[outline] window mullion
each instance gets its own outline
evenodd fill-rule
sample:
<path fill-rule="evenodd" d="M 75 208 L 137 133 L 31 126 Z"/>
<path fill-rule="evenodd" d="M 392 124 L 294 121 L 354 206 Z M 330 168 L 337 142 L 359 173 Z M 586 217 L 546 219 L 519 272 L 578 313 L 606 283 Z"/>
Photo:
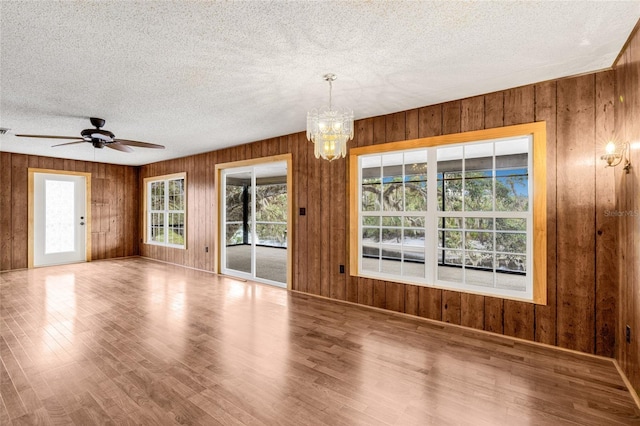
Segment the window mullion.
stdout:
<path fill-rule="evenodd" d="M 401 169 L 402 191 L 402 212 L 402 216 L 400 230 L 400 276 L 406 276 L 405 265 L 405 257 L 404 238 L 405 234 L 404 230 L 405 226 L 404 213 L 406 213 L 406 201 L 405 180 L 406 173 L 405 171 L 406 153 L 403 153 L 403 161 Z"/>
<path fill-rule="evenodd" d="M 496 208 L 496 147 L 494 141 L 493 145 L 492 168 L 492 189 L 493 219 L 493 233 L 492 237 L 493 241 L 493 267 L 492 284 L 493 288 L 497 288 L 497 265 L 498 261 L 497 250 L 497 231 L 496 233 L 497 226 L 496 221 L 497 223 Z"/>
<path fill-rule="evenodd" d="M 362 161 L 362 157 L 358 157 L 358 164 L 357 171 L 358 169 L 357 183 L 358 181 L 357 190 L 357 200 L 358 222 L 357 226 L 358 238 L 358 257 L 357 270 L 358 274 L 361 274 L 363 270 L 363 260 L 364 256 L 363 239 L 363 219 L 362 221 L 363 210 L 362 206 L 363 202 L 363 192 Z"/>
<path fill-rule="evenodd" d="M 151 202 L 152 198 L 152 186 L 153 188 L 152 182 L 147 182 L 147 195 L 146 200 L 147 210 L 146 215 L 147 213 L 146 233 L 147 231 L 146 238 L 146 242 L 148 243 L 152 241 L 152 206 Z"/>
<path fill-rule="evenodd" d="M 169 243 L 169 226 L 168 228 L 169 220 L 168 221 L 169 215 L 168 213 L 169 209 L 169 187 L 168 180 L 163 181 L 164 191 L 164 228 L 163 233 L 164 231 L 164 242 L 167 246 Z"/>
<path fill-rule="evenodd" d="M 467 256 L 466 239 L 466 222 L 463 218 L 461 227 L 462 225 L 461 232 L 461 253 L 462 283 L 466 285 L 467 284 L 466 261 Z M 463 146 L 462 153 L 462 169 L 461 176 L 462 180 L 461 185 L 461 210 L 463 213 L 463 217 L 466 212 L 466 197 L 465 193 L 466 183 L 466 146 Z"/>
<path fill-rule="evenodd" d="M 385 210 L 384 209 L 384 192 L 385 188 L 384 179 L 384 163 L 382 157 L 380 159 L 380 177 L 379 175 L 380 183 L 380 190 L 379 209 L 381 213 L 381 218 L 380 223 L 378 229 L 378 247 L 377 272 L 380 273 L 382 272 L 382 253 L 383 239 L 382 214 Z"/>
<path fill-rule="evenodd" d="M 438 241 L 437 222 L 437 148 L 429 148 L 427 151 L 427 208 L 425 238 L 425 276 L 429 283 L 434 283 L 436 278 L 437 262 L 437 257 L 436 259 Z"/>

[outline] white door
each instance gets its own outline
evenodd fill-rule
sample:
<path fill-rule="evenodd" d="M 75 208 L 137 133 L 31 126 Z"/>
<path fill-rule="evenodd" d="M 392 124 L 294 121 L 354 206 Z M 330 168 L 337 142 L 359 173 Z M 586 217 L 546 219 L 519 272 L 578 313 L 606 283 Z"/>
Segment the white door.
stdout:
<path fill-rule="evenodd" d="M 34 266 L 41 266 L 70 263 L 82 262 L 86 261 L 86 176 L 40 173 L 34 173 L 33 217 L 34 221 L 34 249 L 33 254 Z"/>

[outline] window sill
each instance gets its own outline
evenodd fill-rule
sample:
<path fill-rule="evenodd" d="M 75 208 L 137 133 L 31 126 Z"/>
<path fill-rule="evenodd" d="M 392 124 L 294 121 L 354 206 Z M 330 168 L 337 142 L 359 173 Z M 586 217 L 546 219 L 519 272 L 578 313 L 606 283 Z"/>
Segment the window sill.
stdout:
<path fill-rule="evenodd" d="M 143 242 L 144 245 L 149 245 L 163 247 L 186 250 L 186 246 L 184 245 L 167 244 L 163 243 L 151 242 Z"/>

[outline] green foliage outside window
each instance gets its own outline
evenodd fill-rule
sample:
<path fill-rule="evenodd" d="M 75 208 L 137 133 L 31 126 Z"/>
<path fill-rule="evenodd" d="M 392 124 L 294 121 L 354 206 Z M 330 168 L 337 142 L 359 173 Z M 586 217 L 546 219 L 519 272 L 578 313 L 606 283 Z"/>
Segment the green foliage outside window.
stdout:
<path fill-rule="evenodd" d="M 398 171 L 422 169 L 422 173 L 392 175 L 384 172 L 391 167 L 374 167 L 363 169 L 362 188 L 362 212 L 403 212 L 404 216 L 363 216 L 363 244 L 395 244 L 412 245 L 421 240 L 420 246 L 424 246 L 424 231 L 416 232 L 416 228 L 424 228 L 424 216 L 406 216 L 407 211 L 425 212 L 427 208 L 427 164 L 396 166 Z M 460 265 L 465 264 L 470 267 L 494 269 L 494 261 L 497 270 L 525 273 L 526 233 L 526 220 L 517 218 L 498 218 L 472 217 L 439 217 L 438 222 L 438 252 L 440 264 Z M 462 160 L 447 161 L 448 170 L 437 172 L 437 210 L 443 212 L 525 212 L 529 209 L 528 186 L 528 172 L 526 166 L 507 169 L 490 170 L 452 170 L 452 163 L 462 168 Z M 402 256 L 400 246 L 397 251 L 385 250 L 389 257 L 400 260 Z"/>
<path fill-rule="evenodd" d="M 257 243 L 276 246 L 286 246 L 287 240 L 287 210 L 288 206 L 287 187 L 286 183 L 277 183 L 273 184 L 259 184 L 256 188 L 256 225 Z M 250 203 L 251 189 L 250 185 L 226 185 L 226 245 L 244 244 L 245 238 L 243 224 L 243 215 L 246 208 L 248 217 L 246 219 L 248 227 L 252 223 Z M 251 243 L 251 229 L 246 237 L 247 243 Z M 274 222 L 286 222 L 284 223 L 272 223 Z M 245 198 L 247 204 L 245 208 Z"/>

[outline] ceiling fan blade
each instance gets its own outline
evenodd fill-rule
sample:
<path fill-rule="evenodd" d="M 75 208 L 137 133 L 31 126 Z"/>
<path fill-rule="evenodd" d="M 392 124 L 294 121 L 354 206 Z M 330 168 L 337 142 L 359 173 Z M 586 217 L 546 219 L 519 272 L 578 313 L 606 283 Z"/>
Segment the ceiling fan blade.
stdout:
<path fill-rule="evenodd" d="M 21 137 L 37 138 L 54 139 L 78 139 L 78 136 L 63 136 L 43 135 L 37 135 L 21 134 L 17 134 L 14 136 Z"/>
<path fill-rule="evenodd" d="M 86 141 L 82 140 L 77 140 L 79 141 L 76 141 L 65 143 L 60 144 L 52 145 L 52 147 L 56 147 L 60 146 L 76 144 L 80 143 L 84 143 Z"/>
<path fill-rule="evenodd" d="M 158 149 L 162 149 L 166 148 L 162 145 L 150 143 L 131 140 L 121 139 L 114 139 L 114 141 L 119 143 L 123 145 L 126 145 L 140 147 Z"/>
<path fill-rule="evenodd" d="M 107 143 L 103 146 L 116 150 L 118 150 L 124 152 L 134 152 L 134 150 L 128 146 L 121 144 L 116 141 L 116 142 L 111 143 Z"/>

